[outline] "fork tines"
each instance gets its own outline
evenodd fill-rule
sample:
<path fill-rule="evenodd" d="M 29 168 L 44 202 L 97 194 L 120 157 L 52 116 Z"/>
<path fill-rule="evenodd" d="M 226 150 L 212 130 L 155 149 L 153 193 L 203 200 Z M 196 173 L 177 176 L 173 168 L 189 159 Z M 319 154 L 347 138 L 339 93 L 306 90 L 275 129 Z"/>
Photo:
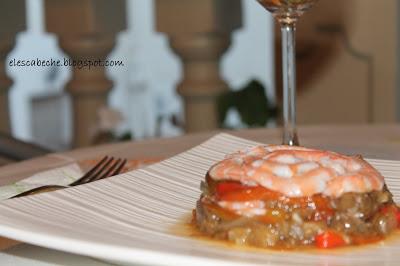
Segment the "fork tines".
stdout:
<path fill-rule="evenodd" d="M 116 175 L 120 173 L 125 165 L 127 161 L 126 159 L 115 159 L 112 157 L 106 156 L 100 160 L 94 167 L 83 176 L 77 180 L 73 182 L 70 186 L 75 186 L 95 181 Z"/>

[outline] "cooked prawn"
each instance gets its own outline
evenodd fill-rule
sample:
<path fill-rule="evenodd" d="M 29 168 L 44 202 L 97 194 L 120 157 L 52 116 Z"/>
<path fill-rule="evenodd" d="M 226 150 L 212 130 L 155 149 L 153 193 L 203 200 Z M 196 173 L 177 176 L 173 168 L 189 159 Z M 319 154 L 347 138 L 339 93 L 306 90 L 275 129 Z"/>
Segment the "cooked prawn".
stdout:
<path fill-rule="evenodd" d="M 281 193 L 289 197 L 303 197 L 321 193 L 327 196 L 334 197 L 340 197 L 343 193 L 350 192 L 355 192 L 362 193 L 377 190 L 381 190 L 384 184 L 384 179 L 382 175 L 368 163 L 360 157 L 354 156 L 346 156 L 333 152 L 297 147 L 282 145 L 272 145 L 268 146 L 258 146 L 240 151 L 234 154 L 228 155 L 226 159 L 218 163 L 211 168 L 209 174 L 215 180 L 229 180 L 238 181 L 244 184 L 258 184 L 264 187 Z"/>

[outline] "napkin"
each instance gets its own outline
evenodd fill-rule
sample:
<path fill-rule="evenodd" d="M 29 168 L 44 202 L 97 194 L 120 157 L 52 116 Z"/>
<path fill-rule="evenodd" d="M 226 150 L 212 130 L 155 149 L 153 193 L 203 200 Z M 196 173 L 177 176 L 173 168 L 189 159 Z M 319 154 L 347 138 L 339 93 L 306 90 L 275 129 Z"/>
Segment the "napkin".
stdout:
<path fill-rule="evenodd" d="M 27 178 L 9 185 L 4 186 L 0 188 L 0 200 L 4 200 L 14 196 L 18 194 L 41 186 L 48 185 L 57 185 L 66 186 L 70 184 L 81 177 L 84 173 L 80 166 L 76 163 L 72 163 L 65 166 L 37 173 Z"/>

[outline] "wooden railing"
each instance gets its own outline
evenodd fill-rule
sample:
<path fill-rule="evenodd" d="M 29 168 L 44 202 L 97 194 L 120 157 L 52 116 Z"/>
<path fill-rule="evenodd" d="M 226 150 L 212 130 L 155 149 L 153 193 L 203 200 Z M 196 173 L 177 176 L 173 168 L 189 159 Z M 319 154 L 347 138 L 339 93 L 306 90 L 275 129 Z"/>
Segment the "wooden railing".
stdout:
<path fill-rule="evenodd" d="M 231 44 L 231 35 L 234 30 L 241 27 L 241 0 L 203 0 L 199 1 L 177 0 L 157 0 L 156 14 L 157 24 L 157 30 L 168 35 L 171 47 L 182 60 L 183 64 L 183 79 L 177 89 L 179 94 L 183 97 L 185 113 L 185 127 L 187 132 L 194 132 L 214 129 L 218 127 L 216 98 L 229 88 L 226 82 L 220 77 L 219 64 L 221 57 Z"/>
<path fill-rule="evenodd" d="M 398 102 L 396 74 L 397 13 L 396 0 L 381 1 L 363 0 L 339 0 L 337 1 L 322 1 L 314 10 L 300 22 L 299 35 L 299 79 L 300 85 L 299 100 L 300 122 L 313 123 L 326 121 L 333 122 L 392 122 L 396 120 L 396 106 Z M 185 110 L 186 130 L 190 132 L 214 129 L 218 126 L 217 117 L 216 98 L 229 87 L 219 73 L 219 64 L 221 57 L 227 50 L 231 43 L 231 33 L 242 26 L 241 0 L 155 0 L 156 8 L 156 30 L 167 35 L 173 51 L 181 58 L 183 65 L 183 79 L 177 87 L 177 91 L 183 98 Z M 116 34 L 126 28 L 125 0 L 45 0 L 45 16 L 47 30 L 57 35 L 60 47 L 73 60 L 104 60 L 114 47 Z M 94 67 L 89 70 L 74 68 L 72 78 L 64 89 L 72 96 L 73 106 L 74 146 L 84 146 L 91 143 L 98 109 L 107 104 L 107 96 L 114 85 L 106 77 L 104 67 Z M 16 33 L 25 29 L 25 14 L 24 0 L 1 0 L 0 5 L 0 131 L 10 131 L 8 105 L 8 89 L 12 83 L 5 73 L 5 58 L 14 45 Z M 373 62 L 373 67 L 368 66 L 372 62 L 356 56 L 362 54 L 367 55 Z"/>
<path fill-rule="evenodd" d="M 103 0 L 45 0 L 46 22 L 47 31 L 54 33 L 58 36 L 60 46 L 73 62 L 79 63 L 88 60 L 87 62 L 104 61 L 112 50 L 115 44 L 116 34 L 125 29 L 126 25 L 125 18 L 125 0 L 115 0 L 111 1 Z M 90 68 L 86 67 L 82 68 L 77 67 L 73 67 L 73 73 L 72 78 L 67 84 L 65 89 L 71 95 L 73 104 L 73 121 L 74 133 L 73 146 L 84 146 L 90 144 L 95 132 L 99 108 L 103 107 L 107 105 L 107 97 L 114 84 L 106 77 L 104 66 L 94 66 Z"/>

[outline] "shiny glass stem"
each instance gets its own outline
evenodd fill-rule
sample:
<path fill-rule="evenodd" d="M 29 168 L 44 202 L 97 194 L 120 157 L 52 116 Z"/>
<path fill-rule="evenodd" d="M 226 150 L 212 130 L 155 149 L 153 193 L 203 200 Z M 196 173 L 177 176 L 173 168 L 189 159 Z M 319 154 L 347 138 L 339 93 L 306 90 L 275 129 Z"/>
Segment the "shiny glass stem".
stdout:
<path fill-rule="evenodd" d="M 293 146 L 298 146 L 299 142 L 297 134 L 296 123 L 296 63 L 295 52 L 296 42 L 295 37 L 296 27 L 295 23 L 289 23 L 281 22 L 282 42 L 282 54 L 283 76 L 283 144 Z"/>

